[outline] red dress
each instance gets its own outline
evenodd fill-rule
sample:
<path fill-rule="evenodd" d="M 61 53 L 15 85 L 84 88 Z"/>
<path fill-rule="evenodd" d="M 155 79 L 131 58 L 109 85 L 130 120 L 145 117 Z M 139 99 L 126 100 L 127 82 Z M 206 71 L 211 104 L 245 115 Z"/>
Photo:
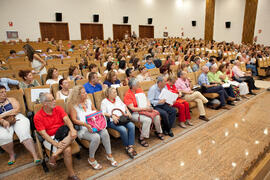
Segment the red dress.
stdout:
<path fill-rule="evenodd" d="M 173 107 L 176 107 L 178 110 L 178 114 L 179 122 L 186 122 L 186 120 L 190 120 L 191 118 L 190 113 L 189 106 L 188 102 L 182 99 L 178 98 L 174 104 Z M 178 94 L 178 91 L 175 85 L 170 86 L 169 84 L 166 84 L 167 89 L 172 92 Z"/>

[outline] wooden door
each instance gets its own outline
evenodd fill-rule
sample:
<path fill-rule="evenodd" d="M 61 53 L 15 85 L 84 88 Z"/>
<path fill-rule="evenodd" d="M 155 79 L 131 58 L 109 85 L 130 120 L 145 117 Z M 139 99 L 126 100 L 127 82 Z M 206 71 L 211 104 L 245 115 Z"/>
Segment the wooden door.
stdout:
<path fill-rule="evenodd" d="M 86 23 L 82 23 L 80 24 L 81 32 L 81 40 L 91 39 L 94 38 L 94 39 L 97 38 L 103 40 L 104 38 L 103 28 L 103 24 L 94 24 Z"/>
<path fill-rule="evenodd" d="M 69 34 L 68 23 L 52 23 L 40 22 L 40 28 L 41 36 L 42 40 L 45 40 L 45 38 L 52 39 L 50 38 L 54 38 L 56 40 L 69 40 Z"/>
<path fill-rule="evenodd" d="M 139 25 L 139 37 L 142 38 L 154 38 L 154 26 Z"/>
<path fill-rule="evenodd" d="M 125 33 L 128 31 L 129 37 L 131 36 L 131 25 L 119 25 L 113 24 L 113 39 L 116 40 L 123 40 L 124 38 Z"/>

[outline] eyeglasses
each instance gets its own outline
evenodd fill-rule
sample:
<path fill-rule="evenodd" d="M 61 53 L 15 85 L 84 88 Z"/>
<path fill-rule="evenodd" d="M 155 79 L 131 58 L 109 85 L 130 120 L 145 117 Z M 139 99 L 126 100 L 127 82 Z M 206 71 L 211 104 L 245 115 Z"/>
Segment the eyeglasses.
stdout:
<path fill-rule="evenodd" d="M 45 102 L 54 102 L 56 100 L 54 98 L 50 100 L 46 100 Z"/>

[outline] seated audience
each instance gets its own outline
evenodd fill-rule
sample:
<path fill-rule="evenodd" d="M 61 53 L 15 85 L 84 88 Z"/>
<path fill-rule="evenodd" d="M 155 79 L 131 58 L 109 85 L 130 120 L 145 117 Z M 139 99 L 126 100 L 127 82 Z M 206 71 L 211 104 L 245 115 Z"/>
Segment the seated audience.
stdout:
<path fill-rule="evenodd" d="M 43 106 L 41 110 L 36 113 L 34 117 L 34 122 L 36 129 L 40 135 L 44 138 L 43 144 L 45 148 L 51 151 L 52 148 L 52 154 L 49 160 L 49 164 L 54 167 L 57 166 L 56 161 L 59 155 L 63 153 L 64 157 L 64 162 L 66 167 L 68 171 L 68 179 L 72 179 L 76 180 L 80 179 L 75 175 L 73 168 L 72 161 L 72 154 L 71 143 L 76 139 L 77 135 L 77 131 L 73 127 L 73 125 L 67 114 L 65 112 L 63 108 L 59 106 L 57 106 L 54 98 L 52 94 L 48 93 L 40 93 L 40 101 Z M 55 135 L 58 129 L 63 126 L 68 127 L 69 131 L 68 135 L 60 142 L 54 139 Z"/>
<path fill-rule="evenodd" d="M 175 106 L 178 110 L 179 127 L 186 128 L 186 125 L 188 125 L 192 126 L 192 123 L 190 121 L 191 119 L 189 106 L 188 102 L 180 98 L 182 95 L 181 91 L 177 90 L 176 85 L 175 87 L 176 78 L 174 76 L 170 76 L 167 80 L 167 84 L 166 84 L 165 88 L 174 93 L 178 94 L 179 97 L 177 99 L 173 105 L 174 108 Z"/>
<path fill-rule="evenodd" d="M 119 79 L 117 79 L 117 74 L 113 71 L 112 71 L 108 72 L 108 73 L 105 80 L 103 84 L 107 85 L 110 89 L 111 86 L 117 87 L 120 87 L 121 83 Z"/>
<path fill-rule="evenodd" d="M 92 63 L 93 64 L 90 64 L 88 68 L 89 68 L 89 71 L 86 76 L 87 78 L 91 72 L 93 72 L 97 73 L 97 74 L 100 79 L 101 76 L 98 70 L 98 66 L 97 65 Z"/>
<path fill-rule="evenodd" d="M 158 113 L 153 117 L 153 119 L 145 114 L 141 114 L 144 112 L 153 112 L 153 109 L 148 99 L 147 100 L 147 106 L 143 108 L 142 107 L 138 107 L 138 103 L 136 99 L 135 95 L 139 93 L 144 93 L 142 89 L 139 86 L 138 82 L 135 78 L 131 78 L 133 79 L 130 79 L 128 84 L 129 88 L 124 97 L 124 102 L 132 112 L 132 120 L 136 122 L 140 122 L 142 123 L 142 127 L 141 132 L 139 139 L 139 143 L 144 147 L 148 147 L 150 145 L 146 142 L 145 138 L 149 138 L 151 125 L 153 121 L 154 126 L 155 124 L 156 133 L 155 133 L 159 139 L 163 140 L 164 138 L 162 134 L 162 130 L 160 121 L 161 121 L 160 117 Z"/>
<path fill-rule="evenodd" d="M 115 68 L 115 63 L 113 62 L 108 62 L 106 67 L 106 71 L 105 69 L 104 74 L 106 74 L 111 71 L 113 71 L 117 73 L 117 70 Z"/>
<path fill-rule="evenodd" d="M 34 159 L 34 163 L 38 163 L 41 161 L 39 160 L 35 149 L 35 145 L 32 139 L 30 129 L 30 122 L 20 111 L 20 105 L 18 101 L 14 98 L 7 97 L 6 90 L 5 86 L 0 85 L 0 100 L 1 104 L 0 113 L 0 144 L 1 148 L 7 152 L 9 156 L 8 166 L 9 165 L 11 165 L 15 163 L 15 156 L 13 144 L 13 136 L 14 132 L 15 132 L 20 141 L 32 155 Z"/>
<path fill-rule="evenodd" d="M 69 69 L 69 75 L 67 79 L 69 81 L 75 81 L 83 79 L 83 75 L 82 77 L 79 73 L 81 72 L 79 72 L 79 68 L 75 66 L 70 66 Z"/>
<path fill-rule="evenodd" d="M 58 74 L 58 70 L 55 68 L 49 68 L 48 73 L 46 79 L 46 84 L 49 84 L 50 85 L 59 83 L 59 80 L 63 79 L 63 76 Z"/>
<path fill-rule="evenodd" d="M 30 70 L 20 70 L 19 73 L 19 77 L 20 77 L 24 80 L 20 82 L 19 83 L 19 88 L 24 89 L 34 87 L 40 86 L 39 82 L 37 80 L 33 79 L 33 75 Z"/>
<path fill-rule="evenodd" d="M 147 81 L 151 81 L 152 79 L 149 74 L 148 71 L 148 69 L 146 67 L 142 66 L 143 67 L 139 67 L 139 72 L 141 73 L 137 75 L 136 79 L 138 82 Z"/>
<path fill-rule="evenodd" d="M 137 154 L 134 148 L 135 134 L 135 125 L 131 121 L 125 124 L 121 125 L 119 123 L 119 119 L 121 115 L 128 116 L 131 120 L 132 118 L 131 114 L 127 107 L 117 95 L 116 89 L 114 88 L 108 88 L 105 93 L 106 98 L 102 100 L 101 105 L 101 109 L 103 113 L 107 118 L 107 127 L 115 130 L 119 132 L 124 146 L 127 153 L 131 158 L 134 158 Z M 115 109 L 120 109 L 123 112 L 117 111 L 119 110 L 112 111 Z"/>
<path fill-rule="evenodd" d="M 176 116 L 176 110 L 168 104 L 166 103 L 166 99 L 160 99 L 159 96 L 163 88 L 165 87 L 166 83 L 163 77 L 161 76 L 160 75 L 157 79 L 157 83 L 150 88 L 148 92 L 148 98 L 155 110 L 159 111 L 160 115 L 162 119 L 163 126 L 163 130 L 164 134 L 173 137 L 174 135 L 171 129 L 173 124 L 174 124 Z"/>
<path fill-rule="evenodd" d="M 99 80 L 97 74 L 98 73 L 92 72 L 91 72 L 88 77 L 89 82 L 87 82 L 87 83 L 83 85 L 87 93 L 90 94 L 88 93 L 92 94 L 96 92 L 101 91 L 103 88 L 101 84 L 100 85 Z"/>
<path fill-rule="evenodd" d="M 192 89 L 193 87 L 190 79 L 188 78 L 187 73 L 186 71 L 179 71 L 177 75 L 178 75 L 178 78 L 176 82 L 175 83 L 176 88 L 183 94 L 183 99 L 189 102 L 194 101 L 198 104 L 197 105 L 199 113 L 199 119 L 206 121 L 209 121 L 209 119 L 205 116 L 206 114 L 204 106 L 204 104 L 208 102 L 208 100 L 198 91 L 193 91 Z"/>
<path fill-rule="evenodd" d="M 240 63 L 237 59 L 235 62 L 234 60 L 234 65 L 232 69 L 233 73 L 234 73 L 234 77 L 237 82 L 243 82 L 243 81 L 247 83 L 248 85 L 249 90 L 249 94 L 253 95 L 257 95 L 251 91 L 254 90 L 256 90 L 261 89 L 255 86 L 255 82 L 253 78 L 251 73 L 249 72 L 243 72 L 240 68 Z"/>
<path fill-rule="evenodd" d="M 203 66 L 202 69 L 202 73 L 199 77 L 198 79 L 198 83 L 202 88 L 202 92 L 205 93 L 218 93 L 219 95 L 219 99 L 221 103 L 221 108 L 224 109 L 231 109 L 227 106 L 226 105 L 226 100 L 230 101 L 234 101 L 236 99 L 228 95 L 223 87 L 217 84 L 210 84 L 208 79 L 207 74 L 209 71 L 208 67 L 207 66 Z"/>
<path fill-rule="evenodd" d="M 0 78 L 0 85 L 4 86 L 6 89 L 6 91 L 10 91 L 9 85 L 19 85 L 19 81 L 18 80 L 14 80 L 9 78 Z"/>
<path fill-rule="evenodd" d="M 120 60 L 119 62 L 119 66 L 118 73 L 125 73 L 126 69 L 126 61 L 124 60 Z"/>
<path fill-rule="evenodd" d="M 152 57 L 153 56 L 149 55 L 147 56 L 146 57 L 146 64 L 144 66 L 148 69 L 152 69 L 156 68 L 154 63 L 153 62 Z"/>
<path fill-rule="evenodd" d="M 101 140 L 106 151 L 106 156 L 107 160 L 109 160 L 112 166 L 116 166 L 118 165 L 116 161 L 114 159 L 112 155 L 111 148 L 110 137 L 108 132 L 106 128 L 96 132 L 92 129 L 91 125 L 85 122 L 86 120 L 86 116 L 93 113 L 93 112 L 97 111 L 94 105 L 88 97 L 84 87 L 79 85 L 80 86 L 75 86 L 72 90 L 70 97 L 68 99 L 68 107 L 70 114 L 73 123 L 80 126 L 80 130 L 78 132 L 78 138 L 87 140 L 90 142 L 89 147 L 89 154 L 88 163 L 94 168 L 92 169 L 98 170 L 102 168 L 102 166 L 96 161 L 95 157 L 95 153 L 98 148 L 100 144 Z"/>
<path fill-rule="evenodd" d="M 69 83 L 67 79 L 64 78 L 60 80 L 59 83 L 59 91 L 57 91 L 56 95 L 56 99 L 62 99 L 66 101 L 70 94 L 72 90 L 73 89 L 69 89 Z"/>
<path fill-rule="evenodd" d="M 10 50 L 10 55 L 6 60 L 8 61 L 10 59 L 14 59 L 18 58 L 18 57 L 15 50 Z"/>

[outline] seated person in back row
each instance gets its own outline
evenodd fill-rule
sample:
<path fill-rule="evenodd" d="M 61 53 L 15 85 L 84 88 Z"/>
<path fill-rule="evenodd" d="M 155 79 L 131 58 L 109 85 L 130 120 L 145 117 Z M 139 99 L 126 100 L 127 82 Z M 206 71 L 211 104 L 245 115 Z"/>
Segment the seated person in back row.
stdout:
<path fill-rule="evenodd" d="M 100 85 L 99 80 L 97 74 L 98 73 L 92 72 L 91 72 L 88 77 L 89 82 L 87 82 L 87 83 L 83 85 L 85 89 L 88 94 L 92 94 L 99 91 L 102 91 L 103 88 L 101 84 Z M 107 88 L 107 85 L 104 85 L 104 88 Z"/>
<path fill-rule="evenodd" d="M 10 84 L 11 85 L 18 85 L 19 83 L 19 81 L 8 78 L 0 78 L 0 85 L 4 86 L 6 89 L 6 91 L 10 91 L 10 89 L 8 85 Z"/>
<path fill-rule="evenodd" d="M 150 55 L 149 54 L 146 58 L 146 62 L 147 61 L 145 65 L 144 66 L 148 69 L 152 69 L 156 68 L 155 65 L 152 60 L 152 56 Z"/>
<path fill-rule="evenodd" d="M 62 153 L 64 154 L 64 162 L 66 167 L 68 171 L 68 175 L 69 175 L 68 179 L 72 180 L 76 180 L 80 179 L 75 175 L 73 168 L 72 161 L 72 154 L 71 143 L 75 140 L 77 136 L 77 132 L 74 128 L 72 123 L 68 116 L 65 112 L 63 108 L 59 106 L 56 106 L 56 102 L 52 94 L 48 93 L 40 93 L 40 101 L 43 106 L 41 110 L 36 113 L 34 117 L 34 122 L 36 129 L 39 133 L 44 139 L 43 143 L 46 149 L 51 150 L 52 147 L 52 154 L 49 160 L 49 164 L 52 166 L 56 166 L 56 161 L 58 156 Z M 54 140 L 54 137 L 58 129 L 65 125 L 69 128 L 69 134 L 61 141 Z"/>
<path fill-rule="evenodd" d="M 105 80 L 103 84 L 108 86 L 109 89 L 111 86 L 116 87 L 120 87 L 121 83 L 119 79 L 117 79 L 117 74 L 113 71 L 112 71 L 108 72 L 108 73 Z"/>
<path fill-rule="evenodd" d="M 202 88 L 203 93 L 217 93 L 219 94 L 219 98 L 221 102 L 221 108 L 224 109 L 231 109 L 227 106 L 226 105 L 226 100 L 230 101 L 228 102 L 236 100 L 235 98 L 231 97 L 228 95 L 223 87 L 217 84 L 210 84 L 208 79 L 207 74 L 209 71 L 208 67 L 207 66 L 203 66 L 202 69 L 202 73 L 199 77 L 198 80 L 198 84 L 203 87 Z"/>
<path fill-rule="evenodd" d="M 20 76 L 23 80 L 24 81 L 19 82 L 19 87 L 22 89 L 30 88 L 33 87 L 40 86 L 39 82 L 37 80 L 33 79 L 33 75 L 30 70 L 20 70 L 19 73 L 19 78 Z"/>
<path fill-rule="evenodd" d="M 46 79 L 46 84 L 49 84 L 50 85 L 59 83 L 59 80 L 63 79 L 63 76 L 61 75 L 59 75 L 58 70 L 55 68 L 49 68 L 48 71 Z"/>

